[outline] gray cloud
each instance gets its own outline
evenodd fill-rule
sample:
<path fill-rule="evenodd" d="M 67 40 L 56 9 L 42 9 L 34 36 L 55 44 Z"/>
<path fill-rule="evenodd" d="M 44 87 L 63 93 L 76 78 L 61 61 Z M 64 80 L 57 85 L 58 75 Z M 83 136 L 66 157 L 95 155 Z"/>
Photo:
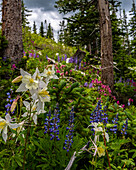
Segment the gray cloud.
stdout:
<path fill-rule="evenodd" d="M 132 7 L 132 0 L 120 0 L 122 3 L 122 8 L 126 10 L 126 11 L 130 11 Z M 136 4 L 136 0 L 135 0 L 135 2 Z"/>
<path fill-rule="evenodd" d="M 45 11 L 56 11 L 58 10 L 54 7 L 55 3 L 55 0 L 24 0 L 25 6 L 28 8 L 41 8 Z"/>

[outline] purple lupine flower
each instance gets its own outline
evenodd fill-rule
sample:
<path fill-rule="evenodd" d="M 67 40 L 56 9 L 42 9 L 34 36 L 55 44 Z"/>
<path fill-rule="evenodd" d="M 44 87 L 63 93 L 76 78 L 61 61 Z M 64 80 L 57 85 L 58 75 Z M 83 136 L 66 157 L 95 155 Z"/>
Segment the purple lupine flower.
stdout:
<path fill-rule="evenodd" d="M 84 84 L 84 87 L 87 87 L 88 85 L 88 83 L 86 81 Z"/>
<path fill-rule="evenodd" d="M 44 131 L 45 135 L 47 132 L 49 136 L 51 136 L 50 140 L 56 139 L 58 141 L 60 140 L 58 134 L 59 136 L 59 128 L 58 130 L 59 126 L 59 121 L 60 123 L 59 114 L 59 110 L 58 103 L 55 110 L 54 109 L 54 114 L 52 118 L 51 114 L 51 110 L 50 108 L 48 115 L 47 113 L 47 118 L 45 120 L 45 124 L 44 129 L 45 127 L 45 133 Z"/>
<path fill-rule="evenodd" d="M 117 112 L 116 116 L 112 121 L 112 122 L 114 125 L 114 127 L 110 128 L 110 131 L 114 132 L 116 135 L 117 130 L 118 118 L 118 114 Z"/>
<path fill-rule="evenodd" d="M 79 64 L 79 71 L 81 68 L 81 61 Z"/>
<path fill-rule="evenodd" d="M 93 87 L 93 83 L 90 83 L 89 86 L 89 88 L 92 88 Z"/>
<path fill-rule="evenodd" d="M 128 118 L 127 117 L 125 124 L 124 122 L 123 126 L 121 130 L 121 134 L 126 135 L 127 135 L 128 122 Z"/>
<path fill-rule="evenodd" d="M 65 56 L 64 61 L 66 61 L 67 57 L 66 53 Z"/>
<path fill-rule="evenodd" d="M 32 57 L 33 54 L 31 53 L 30 52 L 29 57 Z"/>
<path fill-rule="evenodd" d="M 46 58 L 48 61 L 48 56 L 46 54 Z"/>
<path fill-rule="evenodd" d="M 63 61 L 63 57 L 62 55 L 61 61 Z"/>
<path fill-rule="evenodd" d="M 75 64 L 79 63 L 78 62 L 78 57 L 76 55 L 75 60 Z"/>
<path fill-rule="evenodd" d="M 77 65 L 75 65 L 75 69 L 73 70 L 76 70 L 77 69 Z"/>
<path fill-rule="evenodd" d="M 5 115 L 6 113 L 7 115 L 10 111 L 10 109 L 12 102 L 16 99 L 12 99 L 11 96 L 13 92 L 12 88 L 11 90 L 10 88 L 10 92 L 7 92 L 7 97 L 6 101 L 9 102 L 5 105 L 6 111 Z M 15 110 L 15 108 L 13 112 L 10 112 L 13 114 Z"/>
<path fill-rule="evenodd" d="M 69 126 L 65 128 L 67 129 L 65 130 L 68 130 L 68 134 L 66 136 L 67 139 L 65 140 L 63 149 L 68 151 L 66 152 L 69 152 L 69 150 L 73 142 L 73 134 L 74 128 L 73 130 L 74 126 L 74 108 L 73 106 L 70 113 Z"/>

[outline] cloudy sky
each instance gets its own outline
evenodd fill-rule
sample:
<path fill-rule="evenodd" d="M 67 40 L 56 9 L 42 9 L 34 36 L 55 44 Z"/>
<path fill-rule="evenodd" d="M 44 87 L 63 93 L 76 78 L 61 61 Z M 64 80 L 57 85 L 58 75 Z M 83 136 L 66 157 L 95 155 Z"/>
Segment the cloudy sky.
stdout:
<path fill-rule="evenodd" d="M 56 8 L 54 8 L 55 2 L 55 0 L 24 0 L 25 5 L 28 9 L 32 10 L 31 16 L 28 17 L 29 22 L 31 27 L 33 26 L 33 22 L 35 21 L 39 32 L 39 27 L 41 23 L 41 21 L 44 22 L 46 20 L 49 25 L 50 22 L 52 27 L 53 27 L 55 39 L 57 38 L 57 33 L 60 28 L 59 24 L 62 19 L 63 19 L 63 15 L 58 12 Z M 131 9 L 132 5 L 132 0 L 119 0 L 122 1 L 122 7 L 128 11 Z M 2 0 L 0 0 L 1 3 Z M 136 0 L 135 1 L 136 3 Z"/>

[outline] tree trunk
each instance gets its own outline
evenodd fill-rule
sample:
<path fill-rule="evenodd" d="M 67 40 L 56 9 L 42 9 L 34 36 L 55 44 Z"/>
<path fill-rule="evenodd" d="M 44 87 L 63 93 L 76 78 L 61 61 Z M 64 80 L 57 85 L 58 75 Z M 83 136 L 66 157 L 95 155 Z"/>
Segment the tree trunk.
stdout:
<path fill-rule="evenodd" d="M 98 0 L 99 10 L 100 21 L 100 25 L 101 43 L 101 62 L 102 72 L 101 79 L 103 84 L 109 85 L 112 91 L 113 89 L 114 84 L 113 69 L 113 61 L 112 44 L 112 32 L 110 16 L 109 8 L 109 4 L 107 0 Z"/>
<path fill-rule="evenodd" d="M 3 55 L 3 57 L 10 58 L 11 60 L 11 64 L 15 64 L 19 62 L 23 56 L 23 50 L 22 33 L 22 23 L 21 6 L 21 0 L 3 0 L 2 17 L 2 35 L 4 35 L 8 41 L 8 47 L 4 50 Z"/>

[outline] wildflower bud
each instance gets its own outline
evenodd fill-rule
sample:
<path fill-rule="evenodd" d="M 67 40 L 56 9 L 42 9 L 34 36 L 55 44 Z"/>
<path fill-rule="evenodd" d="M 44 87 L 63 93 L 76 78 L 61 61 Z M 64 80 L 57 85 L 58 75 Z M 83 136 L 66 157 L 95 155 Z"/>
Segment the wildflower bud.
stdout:
<path fill-rule="evenodd" d="M 15 109 L 17 104 L 17 102 L 20 97 L 21 96 L 17 96 L 17 97 L 13 102 L 11 106 L 10 110 L 12 113 Z"/>
<path fill-rule="evenodd" d="M 19 76 L 15 78 L 12 82 L 13 83 L 19 83 L 21 81 L 23 77 L 21 76 Z"/>

